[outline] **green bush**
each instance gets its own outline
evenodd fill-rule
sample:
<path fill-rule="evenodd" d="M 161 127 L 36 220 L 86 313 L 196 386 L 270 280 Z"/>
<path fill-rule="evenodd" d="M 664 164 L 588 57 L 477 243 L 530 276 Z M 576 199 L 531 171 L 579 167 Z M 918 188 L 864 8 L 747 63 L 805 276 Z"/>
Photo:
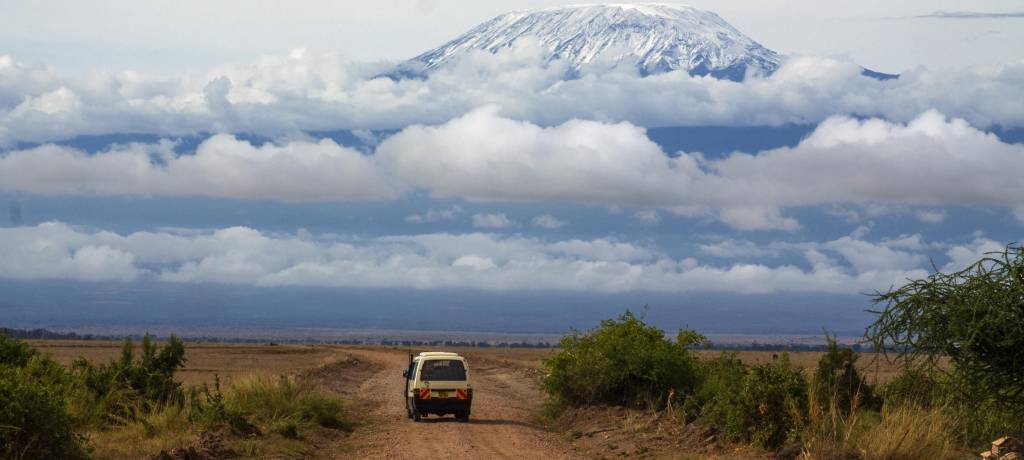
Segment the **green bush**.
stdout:
<path fill-rule="evenodd" d="M 909 405 L 924 408 L 943 406 L 948 399 L 942 390 L 944 386 L 939 380 L 940 376 L 914 368 L 905 370 L 880 387 L 879 392 L 882 400 L 889 405 L 905 406 Z"/>
<path fill-rule="evenodd" d="M 699 361 L 699 373 L 701 382 L 694 395 L 686 400 L 684 407 L 687 418 L 694 418 L 703 414 L 706 408 L 710 408 L 714 401 L 724 395 L 737 394 L 741 391 L 744 380 L 748 372 L 747 366 L 738 359 L 735 352 L 723 352 L 718 357 L 710 359 Z"/>
<path fill-rule="evenodd" d="M 97 423 L 119 423 L 131 418 L 135 413 L 148 411 L 154 407 L 168 403 L 182 404 L 184 395 L 180 383 L 174 379 L 175 372 L 183 366 L 185 361 L 185 345 L 173 334 L 164 347 L 157 347 L 148 334 L 143 337 L 141 355 L 136 359 L 131 339 L 125 340 L 120 359 L 97 365 L 88 360 L 80 358 L 72 363 L 72 369 L 79 384 L 80 392 L 84 400 L 78 404 L 81 408 L 83 419 L 93 420 Z"/>
<path fill-rule="evenodd" d="M 67 408 L 69 377 L 64 369 L 50 358 L 41 356 L 26 343 L 0 336 L 0 411 L 0 458 L 63 458 L 70 459 L 86 457 L 81 437 L 74 432 L 75 423 Z"/>
<path fill-rule="evenodd" d="M 23 341 L 9 338 L 0 333 L 0 365 L 5 365 L 18 368 L 25 367 L 30 359 L 35 356 L 39 353 L 27 343 Z"/>
<path fill-rule="evenodd" d="M 826 352 L 819 360 L 815 374 L 815 396 L 821 407 L 828 407 L 833 403 L 842 414 L 855 413 L 858 407 L 880 408 L 880 401 L 875 397 L 873 388 L 868 384 L 860 374 L 856 367 L 858 356 L 851 348 L 840 348 L 834 339 L 829 336 Z"/>
<path fill-rule="evenodd" d="M 807 383 L 801 369 L 791 365 L 787 353 L 770 363 L 757 365 L 747 369 L 732 356 L 725 355 L 710 367 L 700 394 L 708 398 L 703 411 L 705 419 L 720 427 L 728 438 L 739 441 L 749 441 L 765 448 L 777 448 L 788 440 L 797 439 L 806 420 L 807 406 Z"/>
<path fill-rule="evenodd" d="M 543 382 L 543 388 L 556 402 L 571 405 L 584 405 L 598 403 L 618 405 L 650 407 L 664 407 L 671 392 L 682 398 L 692 393 L 698 381 L 695 362 L 685 347 L 700 337 L 687 331 L 681 331 L 677 342 L 667 339 L 662 330 L 647 325 L 629 311 L 615 319 L 603 320 L 599 327 L 584 334 L 577 333 L 563 337 L 560 342 L 560 351 L 543 363 L 548 373 Z"/>

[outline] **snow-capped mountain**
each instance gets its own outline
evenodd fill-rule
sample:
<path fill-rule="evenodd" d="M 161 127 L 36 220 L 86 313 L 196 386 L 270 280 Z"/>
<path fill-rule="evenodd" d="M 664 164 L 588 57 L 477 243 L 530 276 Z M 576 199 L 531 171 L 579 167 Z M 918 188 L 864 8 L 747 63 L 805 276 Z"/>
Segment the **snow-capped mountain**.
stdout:
<path fill-rule="evenodd" d="M 452 61 L 472 50 L 484 50 L 494 53 L 511 46 L 518 40 L 529 37 L 538 42 L 548 53 L 549 59 L 564 59 L 570 65 L 570 74 L 578 74 L 585 66 L 598 62 L 607 65 L 632 64 L 644 75 L 682 69 L 694 75 L 707 75 L 741 81 L 748 71 L 767 75 L 778 69 L 781 59 L 779 54 L 764 47 L 742 33 L 713 12 L 675 4 L 613 4 L 609 5 L 585 5 L 535 10 L 510 12 L 486 22 L 440 47 L 422 54 L 399 66 L 399 75 L 423 75 Z"/>

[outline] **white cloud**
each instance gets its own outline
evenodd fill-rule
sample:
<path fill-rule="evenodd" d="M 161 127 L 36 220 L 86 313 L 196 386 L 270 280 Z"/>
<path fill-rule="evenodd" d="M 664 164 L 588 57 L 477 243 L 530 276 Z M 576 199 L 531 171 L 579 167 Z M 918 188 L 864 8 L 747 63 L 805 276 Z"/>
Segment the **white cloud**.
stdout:
<path fill-rule="evenodd" d="M 643 129 L 626 123 L 612 124 L 574 120 L 558 126 L 547 128 L 502 117 L 493 107 L 475 111 L 441 125 L 409 127 L 381 143 L 376 154 L 383 167 L 415 186 L 429 190 L 436 196 L 456 196 L 476 201 L 563 201 L 605 204 L 671 203 L 671 195 L 680 193 L 686 185 L 688 176 L 696 172 L 696 163 L 688 157 L 670 158 L 644 134 Z"/>
<path fill-rule="evenodd" d="M 1024 206 L 1017 206 L 1012 209 L 1012 212 L 1017 221 L 1023 224 L 1024 224 Z"/>
<path fill-rule="evenodd" d="M 724 239 L 711 243 L 699 245 L 700 251 L 713 257 L 743 259 L 757 258 L 777 255 L 777 251 L 773 249 L 760 246 L 750 241 L 742 241 L 731 239 Z"/>
<path fill-rule="evenodd" d="M 591 72 L 576 80 L 563 81 L 564 64 L 546 62 L 542 50 L 526 43 L 496 53 L 470 53 L 466 59 L 432 75 L 429 79 L 396 81 L 374 77 L 388 68 L 386 63 L 359 63 L 334 55 L 296 51 L 286 56 L 267 56 L 251 62 L 221 66 L 204 73 L 167 77 L 128 72 L 113 73 L 95 72 L 83 77 L 64 77 L 47 68 L 20 63 L 0 55 L 0 145 L 57 140 L 87 134 L 142 132 L 171 136 L 203 132 L 243 132 L 274 136 L 293 132 L 347 129 L 396 129 L 418 123 L 439 123 L 488 104 L 500 105 L 505 116 L 550 127 L 574 119 L 629 122 L 643 126 L 759 125 L 814 124 L 836 114 L 879 116 L 905 123 L 930 108 L 964 119 L 977 126 L 1024 126 L 1024 109 L 1016 101 L 1024 99 L 1024 62 L 1013 62 L 995 68 L 919 69 L 904 72 L 898 80 L 880 81 L 864 77 L 856 65 L 829 59 L 795 56 L 770 78 L 755 78 L 741 83 L 696 77 L 678 71 L 644 78 L 623 70 Z"/>
<path fill-rule="evenodd" d="M 504 213 L 497 213 L 495 214 L 474 214 L 471 219 L 473 227 L 477 228 L 500 229 L 514 226 L 516 223 L 508 218 Z"/>
<path fill-rule="evenodd" d="M 131 144 L 93 155 L 74 149 L 52 145 L 11 152 L 0 157 L 0 188 L 46 194 L 154 195 L 166 196 L 199 196 L 288 201 L 320 201 L 393 198 L 399 195 L 400 187 L 380 173 L 370 157 L 326 139 L 317 142 L 293 141 L 280 145 L 268 144 L 258 147 L 228 135 L 216 135 L 202 142 L 193 155 L 179 155 L 173 152 L 173 144 L 167 141 L 156 144 Z"/>
<path fill-rule="evenodd" d="M 946 212 L 943 210 L 920 210 L 915 213 L 915 217 L 920 221 L 926 223 L 935 224 L 942 223 L 946 218 Z"/>
<path fill-rule="evenodd" d="M 0 230 L 0 244 L 4 257 L 0 257 L 0 277 L 16 279 L 70 279 L 90 281 L 133 281 L 145 272 L 135 266 L 136 256 L 128 250 L 104 243 L 107 234 L 88 234 L 79 232 L 63 224 L 47 223 L 34 227 L 23 227 Z"/>
<path fill-rule="evenodd" d="M 532 220 L 531 224 L 533 227 L 547 229 L 557 229 L 563 227 L 567 223 L 558 219 L 552 215 L 546 214 L 537 216 Z"/>
<path fill-rule="evenodd" d="M 861 240 L 857 240 L 850 237 L 842 237 L 827 244 L 824 246 L 842 255 L 858 272 L 873 272 L 910 270 L 922 266 L 927 260 L 927 256 L 907 252 L 896 249 L 885 244 L 877 244 Z"/>
<path fill-rule="evenodd" d="M 883 240 L 884 245 L 891 248 L 899 248 L 911 250 L 920 250 L 925 249 L 927 245 L 920 234 L 914 234 L 910 235 L 901 235 L 899 238 Z M 854 233 L 851 238 L 858 238 Z"/>
<path fill-rule="evenodd" d="M 949 248 L 946 253 L 950 261 L 942 267 L 942 271 L 949 272 L 962 270 L 984 257 L 990 253 L 1001 253 L 1005 248 L 1005 244 L 983 237 L 978 237 L 966 244 L 956 245 Z"/>
<path fill-rule="evenodd" d="M 692 257 L 671 257 L 656 248 L 610 239 L 547 241 L 535 238 L 486 234 L 430 234 L 366 238 L 333 235 L 293 234 L 269 234 L 241 226 L 210 231 L 164 231 L 123 234 L 74 228 L 62 223 L 47 223 L 32 227 L 0 228 L 0 252 L 15 256 L 0 258 L 0 277 L 19 279 L 77 279 L 95 281 L 129 281 L 143 278 L 178 283 L 224 283 L 264 286 L 298 286 L 510 290 L 555 290 L 609 292 L 648 291 L 669 292 L 714 291 L 742 293 L 779 292 L 859 293 L 883 288 L 928 275 L 926 252 L 910 241 L 920 237 L 873 242 L 846 237 L 831 241 L 784 244 L 774 243 L 764 248 L 741 240 L 732 245 L 747 254 L 730 253 L 737 261 L 726 265 L 706 264 Z M 950 245 L 947 266 L 961 268 L 987 251 L 1003 249 L 1000 242 L 979 238 L 967 244 Z M 811 266 L 749 262 L 758 251 L 802 253 Z M 701 252 L 719 251 L 709 246 Z"/>
<path fill-rule="evenodd" d="M 476 270 L 486 270 L 498 268 L 491 258 L 477 256 L 472 254 L 458 257 L 452 264 L 453 267 L 467 267 Z"/>
<path fill-rule="evenodd" d="M 756 207 L 743 206 L 739 207 L 728 207 L 719 211 L 719 220 L 739 230 L 781 230 L 792 231 L 800 228 L 800 224 L 794 219 L 782 216 L 780 209 L 772 207 Z"/>

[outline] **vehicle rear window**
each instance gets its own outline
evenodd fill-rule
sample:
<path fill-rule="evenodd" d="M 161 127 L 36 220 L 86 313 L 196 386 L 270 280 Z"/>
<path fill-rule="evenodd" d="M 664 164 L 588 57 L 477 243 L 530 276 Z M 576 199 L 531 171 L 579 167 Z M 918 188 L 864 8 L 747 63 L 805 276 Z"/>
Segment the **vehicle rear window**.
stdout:
<path fill-rule="evenodd" d="M 466 371 L 462 360 L 428 360 L 423 362 L 420 376 L 420 380 L 435 380 L 460 381 L 466 379 Z"/>

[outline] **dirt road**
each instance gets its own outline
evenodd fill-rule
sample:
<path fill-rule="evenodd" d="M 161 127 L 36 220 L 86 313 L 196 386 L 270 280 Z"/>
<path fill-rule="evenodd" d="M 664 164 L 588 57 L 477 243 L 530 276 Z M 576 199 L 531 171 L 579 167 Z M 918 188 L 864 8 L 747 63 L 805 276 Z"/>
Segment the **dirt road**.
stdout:
<path fill-rule="evenodd" d="M 451 417 L 428 417 L 420 424 L 407 419 L 404 407 L 402 370 L 407 366 L 407 354 L 399 350 L 377 349 L 353 349 L 347 351 L 356 358 L 373 364 L 372 369 L 351 396 L 363 402 L 356 409 L 364 412 L 355 416 L 366 420 L 345 443 L 356 450 L 337 454 L 337 458 L 366 458 L 377 459 L 412 458 L 490 459 L 505 458 L 554 459 L 577 458 L 570 446 L 556 435 L 533 426 L 530 421 L 530 415 L 540 402 L 541 395 L 534 382 L 523 369 L 487 357 L 468 356 L 474 391 L 472 418 L 469 423 L 458 423 Z M 350 386 L 344 392 L 353 393 Z"/>

